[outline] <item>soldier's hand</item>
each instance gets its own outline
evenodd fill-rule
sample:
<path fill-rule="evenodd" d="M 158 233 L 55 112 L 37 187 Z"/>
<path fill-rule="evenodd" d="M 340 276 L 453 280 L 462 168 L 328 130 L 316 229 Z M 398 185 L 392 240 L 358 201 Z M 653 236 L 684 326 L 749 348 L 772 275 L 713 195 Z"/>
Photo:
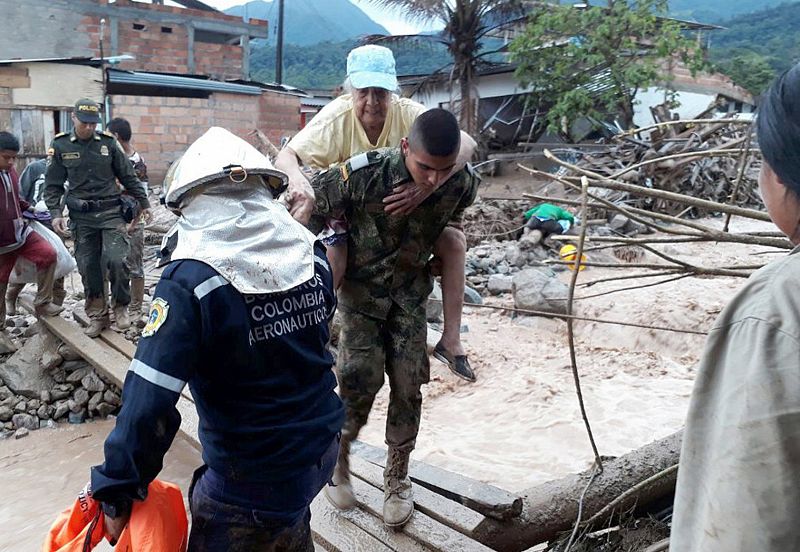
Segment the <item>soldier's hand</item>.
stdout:
<path fill-rule="evenodd" d="M 406 215 L 410 213 L 434 191 L 434 188 L 424 188 L 413 183 L 406 183 L 393 188 L 392 193 L 383 199 L 385 206 L 385 211 L 390 214 L 399 215 Z"/>
<path fill-rule="evenodd" d="M 314 209 L 315 201 L 315 195 L 313 189 L 307 179 L 302 176 L 298 178 L 290 178 L 288 187 L 285 198 L 288 205 L 289 211 L 293 218 L 302 224 L 306 225 L 310 219 Z"/>
<path fill-rule="evenodd" d="M 53 228 L 57 233 L 63 237 L 68 237 L 69 233 L 67 224 L 66 219 L 62 217 L 52 219 L 52 224 Z"/>

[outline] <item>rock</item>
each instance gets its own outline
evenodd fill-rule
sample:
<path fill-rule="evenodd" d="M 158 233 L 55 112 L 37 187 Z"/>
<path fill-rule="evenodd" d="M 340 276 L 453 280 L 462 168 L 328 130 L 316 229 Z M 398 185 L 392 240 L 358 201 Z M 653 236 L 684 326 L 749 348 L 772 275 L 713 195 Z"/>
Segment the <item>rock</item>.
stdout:
<path fill-rule="evenodd" d="M 53 389 L 51 392 L 51 397 L 53 401 L 57 401 L 68 398 L 70 394 L 70 391 L 63 390 L 59 389 Z"/>
<path fill-rule="evenodd" d="M 526 269 L 516 274 L 513 278 L 513 294 L 516 308 L 543 311 L 561 314 L 566 313 L 566 299 L 568 295 L 568 289 L 567 285 L 558 280 L 553 271 L 545 269 Z"/>
<path fill-rule="evenodd" d="M 464 297 L 464 303 L 483 304 L 482 298 L 479 292 L 469 286 L 465 286 Z"/>
<path fill-rule="evenodd" d="M 38 419 L 34 416 L 27 414 L 15 414 L 12 418 L 12 422 L 15 427 L 20 428 L 26 428 L 30 430 L 38 429 L 39 425 Z"/>
<path fill-rule="evenodd" d="M 48 419 L 46 420 L 40 420 L 39 424 L 39 428 L 42 429 L 53 429 L 57 427 L 57 424 L 52 420 Z"/>
<path fill-rule="evenodd" d="M 107 403 L 101 402 L 97 407 L 98 415 L 103 418 L 105 418 L 111 414 L 116 410 L 116 407 L 111 405 Z"/>
<path fill-rule="evenodd" d="M 3 386 L 1 387 L 0 388 L 0 400 L 3 400 L 14 395 L 14 394 L 7 386 Z"/>
<path fill-rule="evenodd" d="M 81 359 L 76 360 L 65 360 L 62 366 L 66 372 L 73 372 L 76 370 L 84 368 L 89 368 L 89 364 Z"/>
<path fill-rule="evenodd" d="M 438 281 L 434 281 L 433 289 L 428 299 L 426 307 L 426 318 L 428 322 L 441 322 L 443 313 L 442 294 L 441 287 Z"/>
<path fill-rule="evenodd" d="M 103 392 L 99 391 L 93 394 L 88 403 L 88 408 L 89 412 L 95 411 L 103 398 Z"/>
<path fill-rule="evenodd" d="M 84 423 L 87 417 L 87 413 L 86 409 L 82 409 L 77 412 L 70 412 L 68 419 L 70 424 L 80 424 Z"/>
<path fill-rule="evenodd" d="M 67 382 L 74 383 L 79 382 L 91 372 L 91 368 L 87 367 L 83 367 L 78 369 L 67 375 Z"/>
<path fill-rule="evenodd" d="M 70 409 L 68 403 L 64 402 L 65 403 L 58 404 L 55 408 L 54 414 L 53 414 L 52 418 L 56 420 L 60 419 L 68 413 Z"/>
<path fill-rule="evenodd" d="M 19 439 L 25 437 L 29 435 L 29 433 L 28 429 L 24 428 L 18 428 L 14 434 L 14 439 Z"/>
<path fill-rule="evenodd" d="M 11 408 L 17 403 L 18 399 L 16 395 L 12 395 L 4 399 L 0 400 L 0 406 L 7 406 Z"/>
<path fill-rule="evenodd" d="M 511 293 L 513 290 L 513 277 L 511 276 L 498 274 L 490 276 L 487 285 L 487 290 L 493 295 L 498 295 L 504 293 Z"/>
<path fill-rule="evenodd" d="M 5 354 L 17 352 L 18 348 L 11 339 L 1 327 L 0 330 L 0 354 Z"/>
<path fill-rule="evenodd" d="M 35 410 L 38 409 L 42 402 L 38 399 L 33 399 L 28 401 L 27 409 L 33 409 Z"/>
<path fill-rule="evenodd" d="M 42 403 L 48 404 L 52 402 L 52 400 L 50 392 L 46 390 L 42 391 L 41 391 L 39 399 Z"/>
<path fill-rule="evenodd" d="M 113 391 L 109 389 L 104 392 L 103 397 L 103 401 L 115 407 L 120 406 L 121 402 L 119 395 L 113 392 Z"/>
<path fill-rule="evenodd" d="M 40 327 L 38 323 L 34 323 L 36 324 L 31 325 L 26 328 L 25 329 L 22 335 L 27 338 L 32 337 L 40 333 Z"/>
<path fill-rule="evenodd" d="M 37 417 L 41 420 L 44 420 L 50 418 L 50 414 L 48 410 L 49 409 L 48 405 L 42 405 L 37 409 L 36 413 Z"/>
<path fill-rule="evenodd" d="M 6 422 L 11 420 L 14 414 L 13 409 L 7 406 L 0 406 L 0 422 Z"/>
<path fill-rule="evenodd" d="M 66 362 L 82 361 L 82 357 L 73 349 L 69 345 L 65 344 L 61 344 L 58 349 L 58 354 L 63 357 Z"/>
<path fill-rule="evenodd" d="M 73 398 L 75 403 L 79 406 L 83 406 L 87 404 L 90 400 L 90 396 L 89 391 L 83 388 L 80 388 L 75 391 Z"/>
<path fill-rule="evenodd" d="M 509 266 L 505 261 L 500 263 L 497 267 L 497 273 L 502 274 L 507 274 L 511 271 Z"/>
<path fill-rule="evenodd" d="M 38 397 L 43 390 L 49 390 L 55 385 L 55 381 L 45 370 L 40 367 L 39 362 L 43 345 L 42 335 L 36 335 L 28 340 L 17 352 L 0 365 L 0 376 L 6 385 L 16 394 L 32 398 Z"/>
<path fill-rule="evenodd" d="M 58 354 L 51 351 L 45 351 L 42 355 L 40 362 L 40 366 L 47 371 L 51 371 L 59 367 L 63 362 L 63 358 Z"/>
<path fill-rule="evenodd" d="M 23 400 L 18 402 L 17 403 L 14 408 L 14 411 L 20 413 L 24 413 L 27 409 L 27 402 Z"/>
<path fill-rule="evenodd" d="M 92 392 L 102 392 L 106 389 L 106 385 L 94 371 L 90 371 L 88 374 L 81 379 L 81 384 L 87 391 Z"/>
<path fill-rule="evenodd" d="M 611 219 L 607 225 L 613 230 L 624 233 L 624 229 L 627 224 L 631 222 L 629 218 L 621 213 L 616 213 Z"/>
<path fill-rule="evenodd" d="M 54 381 L 58 383 L 65 383 L 67 374 L 62 368 L 57 368 L 56 370 L 51 372 Z"/>

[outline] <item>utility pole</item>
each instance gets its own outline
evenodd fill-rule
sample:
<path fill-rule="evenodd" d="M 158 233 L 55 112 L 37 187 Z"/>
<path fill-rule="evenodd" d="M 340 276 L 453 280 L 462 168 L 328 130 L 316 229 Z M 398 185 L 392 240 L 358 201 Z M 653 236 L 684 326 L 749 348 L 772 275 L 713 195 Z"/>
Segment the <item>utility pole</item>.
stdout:
<path fill-rule="evenodd" d="M 284 11 L 284 0 L 279 0 L 277 36 L 276 57 L 276 63 L 275 80 L 277 84 L 282 84 L 283 46 Z"/>

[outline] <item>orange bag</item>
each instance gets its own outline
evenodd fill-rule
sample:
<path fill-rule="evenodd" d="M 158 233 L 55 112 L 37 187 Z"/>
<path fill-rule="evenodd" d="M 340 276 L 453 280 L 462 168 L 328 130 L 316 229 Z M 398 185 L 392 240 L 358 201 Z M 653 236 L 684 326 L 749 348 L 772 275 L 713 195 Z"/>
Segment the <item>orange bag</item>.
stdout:
<path fill-rule="evenodd" d="M 155 479 L 149 486 L 147 499 L 143 501 L 134 501 L 129 523 L 123 531 L 115 547 L 117 552 L 182 552 L 186 550 L 188 534 L 188 521 L 181 491 L 177 485 Z M 61 513 L 51 528 L 42 549 L 43 552 L 90 552 L 105 536 L 103 514 L 99 503 L 91 497 L 91 490 L 88 485 L 81 491 L 72 507 Z"/>

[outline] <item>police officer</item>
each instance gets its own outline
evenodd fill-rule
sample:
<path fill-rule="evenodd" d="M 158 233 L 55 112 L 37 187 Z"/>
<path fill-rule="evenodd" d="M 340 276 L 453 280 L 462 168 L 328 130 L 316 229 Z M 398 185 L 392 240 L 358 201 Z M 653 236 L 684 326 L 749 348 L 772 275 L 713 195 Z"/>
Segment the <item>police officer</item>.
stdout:
<path fill-rule="evenodd" d="M 326 487 L 326 494 L 333 504 L 342 509 L 351 508 L 355 502 L 349 477 L 348 458 L 350 445 L 366 422 L 374 399 L 387 373 L 391 389 L 386 430 L 388 454 L 384 478 L 384 523 L 390 527 L 402 527 L 413 514 L 411 485 L 408 475 L 409 456 L 415 445 L 421 414 L 421 385 L 429 381 L 429 366 L 426 351 L 426 300 L 432 289 L 432 279 L 428 264 L 435 243 L 445 226 L 460 227 L 464 210 L 475 200 L 478 181 L 468 166 L 443 182 L 456 164 L 461 134 L 456 119 L 450 112 L 434 108 L 418 116 L 399 148 L 386 148 L 360 154 L 316 177 L 312 183 L 316 197 L 315 215 L 312 220 L 312 232 L 322 226 L 321 218 L 345 215 L 350 224 L 346 270 L 339 292 L 342 320 L 338 365 L 340 390 L 347 414 L 333 486 Z M 389 216 L 384 209 L 382 200 L 402 183 L 434 190 L 411 214 Z"/>
<path fill-rule="evenodd" d="M 86 312 L 91 321 L 85 332 L 90 337 L 97 337 L 110 323 L 103 282 L 106 269 L 109 276 L 116 323 L 119 329 L 127 329 L 130 325 L 127 309 L 130 299 L 129 275 L 125 261 L 129 248 L 129 240 L 121 209 L 120 191 L 116 183 L 118 179 L 131 196 L 137 200 L 146 221 L 151 219 L 146 191 L 138 180 L 130 163 L 113 135 L 96 132 L 96 126 L 100 121 L 100 107 L 91 99 L 81 99 L 76 102 L 71 118 L 74 126 L 72 132 L 57 134 L 48 152 L 48 164 L 45 180 L 44 200 L 51 213 L 53 227 L 63 235 L 67 230 L 61 207 L 65 179 L 70 182 L 66 201 L 70 216 L 70 225 L 75 243 L 75 256 L 82 279 L 86 298 Z"/>
<path fill-rule="evenodd" d="M 105 463 L 91 470 L 92 496 L 103 503 L 108 534 L 117 539 L 127 521 L 133 500 L 143 500 L 181 423 L 175 406 L 181 391 L 188 381 L 199 414 L 204 466 L 197 470 L 190 493 L 192 520 L 189 552 L 278 550 L 312 552 L 309 503 L 330 479 L 338 452 L 338 435 L 344 419 L 344 408 L 334 389 L 333 359 L 328 351 L 328 321 L 336 307 L 331 271 L 322 246 L 275 198 L 285 187 L 285 175 L 276 171 L 262 154 L 224 129 L 212 128 L 183 154 L 166 195 L 167 205 L 182 212 L 177 225 L 178 245 L 157 286 L 148 320 L 123 387 L 123 408 L 105 444 Z"/>

